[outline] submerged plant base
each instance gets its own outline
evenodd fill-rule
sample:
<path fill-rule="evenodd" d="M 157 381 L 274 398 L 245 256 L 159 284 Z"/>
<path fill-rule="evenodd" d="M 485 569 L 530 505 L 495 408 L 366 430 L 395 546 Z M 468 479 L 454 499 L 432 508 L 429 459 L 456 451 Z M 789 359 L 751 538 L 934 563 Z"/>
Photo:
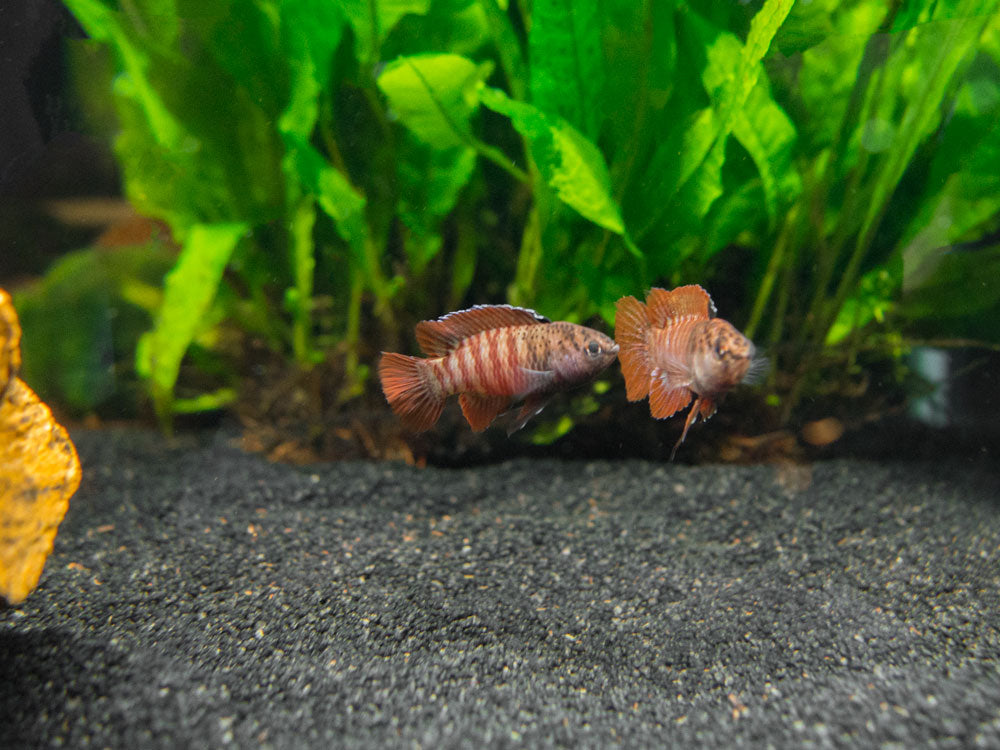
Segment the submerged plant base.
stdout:
<path fill-rule="evenodd" d="M 305 372 L 263 349 L 250 347 L 236 410 L 242 428 L 241 447 L 267 456 L 270 460 L 298 464 L 357 459 L 401 460 L 414 465 L 463 466 L 495 462 L 519 456 L 594 459 L 641 458 L 666 461 L 684 423 L 683 415 L 663 421 L 651 419 L 644 403 L 627 404 L 622 383 L 616 376 L 592 413 L 573 417 L 573 429 L 548 443 L 539 445 L 539 437 L 554 423 L 571 414 L 582 392 L 558 395 L 539 416 L 535 426 L 508 437 L 502 415 L 494 426 L 478 434 L 469 429 L 457 403 L 449 403 L 433 430 L 417 434 L 406 431 L 380 395 L 367 394 L 345 402 L 337 402 L 344 382 L 343 359 L 333 356 Z M 851 394 L 837 393 L 803 402 L 788 425 L 780 423 L 780 408 L 767 405 L 760 390 L 739 389 L 730 394 L 710 421 L 696 423 L 675 460 L 679 463 L 768 463 L 794 465 L 835 456 L 908 457 L 977 452 L 983 437 L 958 430 L 941 430 L 921 425 L 907 417 L 900 391 L 860 388 Z"/>

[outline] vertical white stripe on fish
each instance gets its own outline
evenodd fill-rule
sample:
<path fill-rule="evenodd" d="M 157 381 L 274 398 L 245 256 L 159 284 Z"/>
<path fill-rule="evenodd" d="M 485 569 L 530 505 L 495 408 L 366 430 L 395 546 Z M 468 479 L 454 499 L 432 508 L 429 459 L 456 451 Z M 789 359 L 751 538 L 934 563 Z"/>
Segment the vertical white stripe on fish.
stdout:
<path fill-rule="evenodd" d="M 489 390 L 490 378 L 490 367 L 495 349 L 495 340 L 498 329 L 490 329 L 485 331 L 477 337 L 480 343 L 475 348 L 476 381 L 478 385 L 478 390 Z"/>
<path fill-rule="evenodd" d="M 512 393 L 512 380 L 515 374 L 508 365 L 509 350 L 512 345 L 511 328 L 497 329 L 493 355 L 489 363 L 491 370 L 491 382 L 497 391 L 507 394 Z"/>
<path fill-rule="evenodd" d="M 462 391 L 474 391 L 479 389 L 478 385 L 475 380 L 475 363 L 471 346 L 465 345 L 460 348 L 460 371 L 462 374 Z"/>

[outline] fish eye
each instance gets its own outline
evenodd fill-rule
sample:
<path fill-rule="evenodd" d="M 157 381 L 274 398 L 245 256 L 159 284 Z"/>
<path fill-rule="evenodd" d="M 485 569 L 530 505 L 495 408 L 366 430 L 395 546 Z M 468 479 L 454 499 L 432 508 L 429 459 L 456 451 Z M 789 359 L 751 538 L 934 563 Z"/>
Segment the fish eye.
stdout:
<path fill-rule="evenodd" d="M 726 348 L 724 343 L 721 339 L 716 341 L 714 349 L 715 355 L 720 359 L 722 359 L 726 351 Z"/>
<path fill-rule="evenodd" d="M 601 348 L 597 341 L 591 340 L 587 345 L 587 351 L 589 355 L 594 356 L 598 355 L 601 351 Z"/>

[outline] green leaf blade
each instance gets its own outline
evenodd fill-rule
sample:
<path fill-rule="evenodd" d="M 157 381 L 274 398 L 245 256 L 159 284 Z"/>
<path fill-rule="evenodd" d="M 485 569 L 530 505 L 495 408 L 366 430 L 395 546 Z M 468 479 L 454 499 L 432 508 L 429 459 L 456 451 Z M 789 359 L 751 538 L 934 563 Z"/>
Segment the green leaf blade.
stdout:
<path fill-rule="evenodd" d="M 536 107 L 550 114 L 561 116 L 588 138 L 595 138 L 599 130 L 604 73 L 600 34 L 601 25 L 598 15 L 598 3 L 576 3 L 571 0 L 536 0 L 533 4 L 529 46 L 531 64 L 530 79 L 531 98 Z"/>
<path fill-rule="evenodd" d="M 534 159 L 547 183 L 551 186 L 562 201 L 590 221 L 623 237 L 633 255 L 640 252 L 629 239 L 619 207 L 612 193 L 609 174 L 602 154 L 594 144 L 563 119 L 548 115 L 532 105 L 513 100 L 500 90 L 485 87 L 481 89 L 482 103 L 492 110 L 509 117 L 515 129 L 528 140 Z"/>
<path fill-rule="evenodd" d="M 367 226 L 365 222 L 365 198 L 358 193 L 343 174 L 338 171 L 314 148 L 305 140 L 292 134 L 285 134 L 284 139 L 287 151 L 283 164 L 284 171 L 299 183 L 305 192 L 315 197 L 320 207 L 334 222 L 338 233 L 348 244 L 354 252 L 360 254 L 367 235 Z"/>
<path fill-rule="evenodd" d="M 184 354 L 196 336 L 221 282 L 223 272 L 240 239 L 249 231 L 249 226 L 241 222 L 210 225 L 196 225 L 192 227 L 174 269 L 166 277 L 163 303 L 157 316 L 153 330 L 144 336 L 137 353 L 136 370 L 149 380 L 157 411 L 163 419 L 168 419 L 172 411 L 173 391 Z"/>
<path fill-rule="evenodd" d="M 468 144 L 472 139 L 468 120 L 478 107 L 477 86 L 488 73 L 488 68 L 483 68 L 467 58 L 452 54 L 429 54 L 401 58 L 386 66 L 378 79 L 378 85 L 387 98 L 393 110 L 408 129 L 425 142 L 437 148 L 451 148 Z"/>

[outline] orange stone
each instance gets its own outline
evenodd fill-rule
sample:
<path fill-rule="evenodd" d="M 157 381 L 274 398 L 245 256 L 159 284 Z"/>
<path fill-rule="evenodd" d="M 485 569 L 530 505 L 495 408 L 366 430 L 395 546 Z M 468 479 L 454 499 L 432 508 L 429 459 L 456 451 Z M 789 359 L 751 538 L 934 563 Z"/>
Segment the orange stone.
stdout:
<path fill-rule="evenodd" d="M 16 377 L 20 362 L 20 328 L 9 295 L 0 288 L 0 595 L 10 604 L 19 604 L 36 586 L 71 497 L 80 483 L 81 471 L 76 451 L 64 428 L 55 421 L 50 410 L 25 383 Z"/>

